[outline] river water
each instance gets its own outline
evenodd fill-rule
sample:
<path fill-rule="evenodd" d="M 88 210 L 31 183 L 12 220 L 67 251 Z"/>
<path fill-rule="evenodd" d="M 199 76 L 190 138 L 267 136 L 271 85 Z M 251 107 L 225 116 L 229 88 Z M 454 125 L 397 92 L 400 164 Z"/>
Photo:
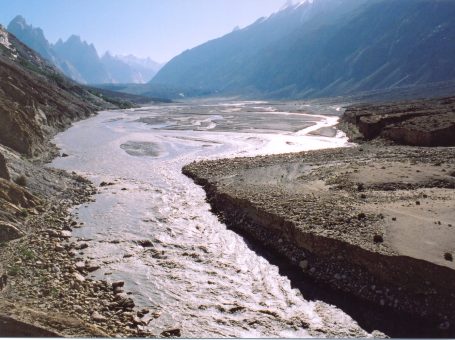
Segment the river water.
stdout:
<path fill-rule="evenodd" d="M 343 135 L 326 128 L 335 124 L 337 108 L 311 106 L 291 103 L 241 102 L 212 103 L 160 104 L 138 109 L 101 112 L 96 116 L 74 124 L 71 128 L 57 136 L 54 141 L 69 156 L 55 159 L 51 166 L 80 173 L 98 185 L 103 181 L 114 184 L 101 187 L 93 202 L 76 208 L 75 213 L 84 226 L 73 231 L 74 237 L 86 241 L 89 245 L 84 254 L 85 258 L 102 267 L 93 273 L 93 277 L 110 280 L 124 280 L 126 291 L 131 292 L 137 306 L 149 308 L 160 313 L 159 317 L 150 322 L 149 327 L 156 335 L 168 328 L 180 328 L 184 337 L 250 337 L 369 336 L 349 315 L 337 307 L 316 299 L 306 300 L 299 289 L 293 288 L 288 277 L 280 273 L 277 267 L 255 252 L 242 237 L 227 229 L 210 211 L 210 206 L 206 203 L 204 191 L 181 173 L 182 166 L 194 160 L 300 151 L 312 149 L 347 146 L 347 140 Z M 314 135 L 321 127 L 329 137 Z M 140 246 L 142 240 L 151 241 L 148 247 Z"/>

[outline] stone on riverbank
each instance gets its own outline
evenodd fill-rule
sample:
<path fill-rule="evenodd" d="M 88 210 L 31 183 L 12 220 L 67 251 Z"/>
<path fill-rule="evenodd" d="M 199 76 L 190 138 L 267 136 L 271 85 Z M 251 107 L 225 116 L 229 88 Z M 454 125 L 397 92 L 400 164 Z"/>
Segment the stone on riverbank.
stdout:
<path fill-rule="evenodd" d="M 91 319 L 92 317 L 93 321 L 98 322 L 106 322 L 107 320 L 107 318 L 99 313 L 100 312 L 95 311 L 91 314 Z"/>
<path fill-rule="evenodd" d="M 4 222 L 0 222 L 0 242 L 3 242 L 13 240 L 22 237 L 24 234 L 20 229 L 13 225 L 14 224 Z"/>
<path fill-rule="evenodd" d="M 1 152 L 0 155 L 0 178 L 2 178 L 9 181 L 11 178 L 8 170 L 7 167 L 5 158 Z"/>

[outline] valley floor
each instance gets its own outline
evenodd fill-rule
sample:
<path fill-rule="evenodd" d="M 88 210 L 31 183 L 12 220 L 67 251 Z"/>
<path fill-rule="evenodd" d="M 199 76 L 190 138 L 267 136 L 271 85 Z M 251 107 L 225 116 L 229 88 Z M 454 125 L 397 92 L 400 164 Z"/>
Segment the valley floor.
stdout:
<path fill-rule="evenodd" d="M 375 141 L 360 146 L 246 158 L 238 158 L 190 163 L 182 172 L 204 187 L 213 210 L 227 226 L 282 257 L 306 278 L 368 301 L 382 309 L 412 316 L 409 324 L 395 322 L 402 336 L 454 336 L 455 266 L 453 261 L 455 238 L 455 149 L 394 146 Z M 101 192 L 119 197 L 122 192 L 131 200 L 131 188 L 126 190 L 125 178 L 115 183 L 101 182 L 102 189 L 98 190 L 77 174 L 48 168 L 28 161 L 9 149 L 1 147 L 13 180 L 26 173 L 26 187 L 33 195 L 12 181 L 0 179 L 0 222 L 18 226 L 22 237 L 0 244 L 0 336 L 45 336 L 59 335 L 75 337 L 110 336 L 180 336 L 180 329 L 169 328 L 154 334 L 148 332 L 146 325 L 160 319 L 160 310 L 138 308 L 122 288 L 123 283 L 96 279 L 90 274 L 114 262 L 90 258 L 92 244 L 98 242 L 96 247 L 124 246 L 128 252 L 116 251 L 123 258 L 114 263 L 151 253 L 154 260 L 163 262 L 173 252 L 157 238 L 141 247 L 139 240 L 109 239 L 95 240 L 75 237 L 82 226 L 70 212 L 72 207 L 91 201 L 91 195 Z M 365 336 L 365 332 L 348 320 L 345 333 L 337 333 L 331 328 L 342 327 L 329 318 L 330 329 L 319 329 L 317 325 L 300 324 L 318 334 Z M 166 130 L 152 130 L 161 137 L 156 141 L 179 137 L 185 147 L 193 140 L 195 150 L 214 148 L 222 143 L 215 140 L 181 138 Z M 138 156 L 138 143 L 128 142 L 108 155 L 109 162 L 119 158 L 121 164 L 134 161 L 128 155 Z M 93 125 L 101 130 L 115 124 L 142 128 L 130 111 L 119 114 L 125 121 L 96 117 L 103 124 Z M 162 161 L 153 153 L 139 156 L 134 162 L 145 162 L 144 171 L 162 169 Z M 304 124 L 296 130 L 332 136 L 337 132 L 330 126 Z M 228 310 L 218 310 L 226 320 L 239 314 L 239 325 L 244 326 L 243 311 L 250 312 L 247 308 L 235 306 Z M 148 117 L 139 122 L 153 125 L 162 113 L 136 112 Z M 279 317 L 274 312 L 261 310 L 267 326 Z M 201 216 L 188 216 L 181 228 L 188 233 L 190 224 Z M 214 256 L 205 246 L 201 258 L 213 260 Z M 178 191 L 173 200 L 180 210 L 182 191 Z M 220 120 L 215 136 L 224 131 L 224 120 Z M 296 133 L 285 137 L 295 142 L 303 138 Z M 177 270 L 171 268 L 172 282 L 178 282 Z M 180 173 L 180 161 L 170 167 Z M 176 251 L 176 261 L 183 263 L 183 257 Z M 236 270 L 235 278 L 248 274 Z M 162 191 L 156 193 L 156 201 L 164 196 Z M 200 286 L 200 294 L 206 294 L 205 286 Z M 139 146 L 156 147 L 153 142 Z M 192 133 L 194 127 L 183 127 Z M 172 234 L 172 242 L 177 242 L 176 236 Z M 107 227 L 105 231 L 111 237 L 111 231 Z M 151 196 L 147 190 L 147 204 Z M 204 115 L 202 122 L 209 125 Z M 171 131 L 180 131 L 173 125 Z M 220 230 L 213 232 L 218 238 Z M 99 154 L 94 159 L 98 165 Z M 155 246 L 161 251 L 155 254 Z"/>

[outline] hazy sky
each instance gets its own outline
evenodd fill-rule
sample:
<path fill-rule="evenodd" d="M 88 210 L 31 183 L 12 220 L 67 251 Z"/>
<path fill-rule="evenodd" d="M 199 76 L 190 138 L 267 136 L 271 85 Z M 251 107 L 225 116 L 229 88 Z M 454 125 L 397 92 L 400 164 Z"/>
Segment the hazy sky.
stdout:
<path fill-rule="evenodd" d="M 157 61 L 164 62 L 187 49 L 230 32 L 237 26 L 244 27 L 263 16 L 267 16 L 281 8 L 286 1 L 282 0 L 0 0 L 0 22 L 5 26 L 18 14 L 23 15 L 29 24 L 43 29 L 47 39 L 54 43 L 58 38 L 66 39 L 72 34 L 80 35 L 83 39 L 95 45 L 100 55 L 108 50 L 116 54 L 132 54 L 142 57 L 148 56 Z"/>

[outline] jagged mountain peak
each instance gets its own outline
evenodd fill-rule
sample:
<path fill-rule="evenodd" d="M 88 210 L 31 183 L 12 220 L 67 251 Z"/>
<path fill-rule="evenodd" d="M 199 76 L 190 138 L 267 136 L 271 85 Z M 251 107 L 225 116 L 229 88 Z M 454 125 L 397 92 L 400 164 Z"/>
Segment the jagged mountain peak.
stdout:
<path fill-rule="evenodd" d="M 8 31 L 12 32 L 18 39 L 38 53 L 53 64 L 72 79 L 84 84 L 119 83 L 141 83 L 149 81 L 157 72 L 161 65 L 150 59 L 143 59 L 132 56 L 124 57 L 115 56 L 111 53 L 107 52 L 100 58 L 95 45 L 84 40 L 79 35 L 75 34 L 69 36 L 66 40 L 60 39 L 54 44 L 50 44 L 45 37 L 44 33 L 40 28 L 29 25 L 23 16 L 18 15 L 11 22 L 8 27 Z M 7 44 L 7 38 L 2 36 L 0 39 L 3 44 Z"/>
<path fill-rule="evenodd" d="M 33 25 L 27 23 L 26 19 L 21 15 L 17 15 L 9 24 L 8 27 L 8 31 L 12 32 L 14 34 L 20 32 L 28 32 L 24 34 L 29 34 L 34 36 L 35 39 L 39 39 L 44 42 L 45 41 L 48 45 L 48 42 L 46 38 L 42 29 L 38 27 L 34 27 Z"/>
<path fill-rule="evenodd" d="M 25 18 L 21 15 L 18 15 L 12 19 L 10 23 L 11 26 L 11 24 L 20 25 L 24 27 L 28 26 L 32 26 L 30 25 L 28 25 Z"/>
<path fill-rule="evenodd" d="M 113 58 L 113 56 L 110 51 L 106 51 L 102 56 L 102 57 L 100 58 L 105 59 Z"/>
<path fill-rule="evenodd" d="M 18 32 L 24 31 L 39 37 L 39 38 L 47 41 L 41 28 L 37 27 L 35 27 L 32 25 L 27 23 L 26 19 L 21 15 L 17 15 L 16 17 L 12 19 L 8 26 L 8 31 L 9 31 L 14 34 L 15 31 Z"/>
<path fill-rule="evenodd" d="M 55 45 L 59 47 L 64 46 L 74 46 L 82 48 L 94 50 L 96 51 L 96 49 L 93 43 L 90 43 L 84 40 L 78 35 L 73 34 L 65 41 L 64 41 L 60 39 L 59 40 Z"/>
<path fill-rule="evenodd" d="M 45 37 L 43 32 L 41 28 L 32 26 L 31 24 L 28 24 L 24 17 L 18 14 L 9 24 L 7 30 L 18 38 L 22 42 L 42 56 L 44 58 L 56 64 L 57 60 L 48 41 Z"/>
<path fill-rule="evenodd" d="M 84 117 L 98 108 L 98 104 L 105 103 L 101 99 L 96 97 L 66 77 L 40 55 L 20 41 L 11 33 L 0 28 L 0 44 L 7 48 L 0 48 L 0 108 L 0 143 L 5 145 L 17 151 L 31 156 L 45 149 L 45 137 L 51 132 L 68 124 L 72 119 Z"/>
<path fill-rule="evenodd" d="M 70 36 L 67 40 L 67 42 L 72 42 L 83 43 L 83 42 L 80 36 L 74 34 Z"/>

